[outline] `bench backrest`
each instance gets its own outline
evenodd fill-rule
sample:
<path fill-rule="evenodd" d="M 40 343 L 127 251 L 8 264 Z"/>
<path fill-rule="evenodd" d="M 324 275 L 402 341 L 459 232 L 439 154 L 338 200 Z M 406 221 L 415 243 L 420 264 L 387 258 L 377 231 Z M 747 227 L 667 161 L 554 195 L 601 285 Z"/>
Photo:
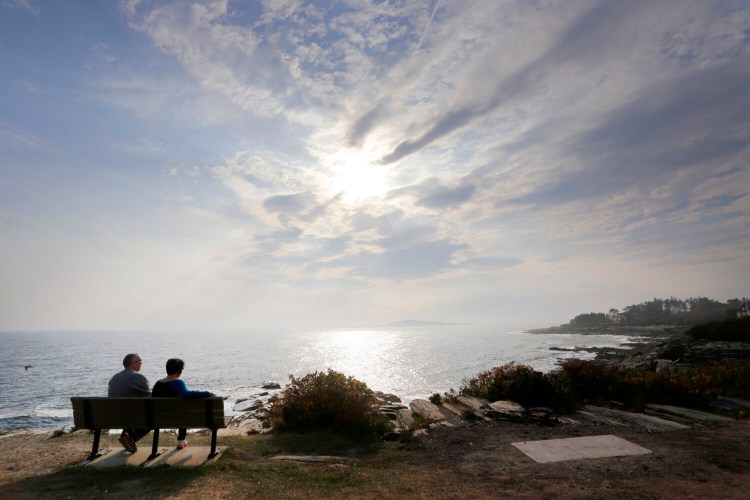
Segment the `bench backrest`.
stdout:
<path fill-rule="evenodd" d="M 188 400 L 165 397 L 71 397 L 76 428 L 97 429 L 142 428 L 205 428 L 214 429 L 226 427 L 224 415 L 223 399 L 218 397 Z"/>

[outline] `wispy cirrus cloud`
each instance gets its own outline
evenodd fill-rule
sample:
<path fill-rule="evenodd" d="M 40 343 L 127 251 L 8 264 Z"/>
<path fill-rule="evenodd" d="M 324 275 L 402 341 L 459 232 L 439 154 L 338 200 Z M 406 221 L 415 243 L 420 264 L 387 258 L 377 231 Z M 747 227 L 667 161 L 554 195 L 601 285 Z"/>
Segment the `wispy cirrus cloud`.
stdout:
<path fill-rule="evenodd" d="M 588 310 L 611 294 L 607 307 L 656 295 L 735 293 L 750 279 L 750 210 L 749 131 L 750 5 L 736 1 L 499 0 L 366 2 L 334 1 L 122 0 L 117 6 L 77 10 L 55 3 L 3 2 L 0 38 L 15 49 L 6 54 L 11 70 L 0 75 L 5 98 L 0 144 L 5 160 L 0 185 L 3 214 L 15 214 L 3 227 L 3 261 L 20 262 L 18 272 L 2 268 L 4 282 L 47 282 L 49 290 L 68 290 L 65 269 L 82 270 L 76 255 L 103 255 L 95 267 L 112 290 L 120 276 L 149 275 L 138 282 L 144 294 L 113 292 L 122 304 L 139 304 L 156 317 L 181 308 L 222 319 L 239 307 L 247 317 L 290 317 L 297 304 L 312 304 L 310 316 L 332 318 L 351 305 L 346 318 L 373 317 L 389 308 L 396 317 L 415 308 L 426 317 L 453 310 L 458 322 L 476 314 L 491 318 L 527 310 L 536 319 L 540 300 L 565 311 L 574 303 Z M 189 304 L 198 293 L 162 300 L 171 285 L 187 282 L 211 292 L 211 306 Z M 48 230 L 42 238 L 27 221 L 70 230 L 87 247 L 76 253 L 76 240 Z M 28 310 L 26 294 L 3 311 Z M 71 252 L 62 260 L 51 252 L 61 241 Z M 54 43 L 40 45 L 32 33 L 46 32 Z M 35 251 L 46 264 L 34 266 Z M 122 270 L 108 270 L 115 259 Z"/>

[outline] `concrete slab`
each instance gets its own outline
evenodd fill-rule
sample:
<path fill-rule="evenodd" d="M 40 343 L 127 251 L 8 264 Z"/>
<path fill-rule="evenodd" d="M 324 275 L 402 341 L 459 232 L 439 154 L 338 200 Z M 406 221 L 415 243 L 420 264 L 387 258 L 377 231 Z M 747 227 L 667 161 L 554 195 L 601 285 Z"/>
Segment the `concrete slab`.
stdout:
<path fill-rule="evenodd" d="M 652 451 L 613 435 L 602 435 L 573 438 L 518 442 L 511 444 L 538 463 L 547 463 L 572 460 L 648 454 Z"/>
<path fill-rule="evenodd" d="M 135 454 L 130 454 L 124 450 L 112 451 L 90 462 L 85 462 L 80 465 L 105 468 L 129 465 L 133 466 L 154 467 L 163 465 L 178 466 L 197 466 L 217 459 L 226 448 L 217 446 L 217 454 L 209 460 L 210 446 L 189 446 L 181 450 L 174 448 L 159 448 L 161 454 L 152 460 L 147 460 L 151 453 L 151 446 L 148 447 L 140 447 Z"/>

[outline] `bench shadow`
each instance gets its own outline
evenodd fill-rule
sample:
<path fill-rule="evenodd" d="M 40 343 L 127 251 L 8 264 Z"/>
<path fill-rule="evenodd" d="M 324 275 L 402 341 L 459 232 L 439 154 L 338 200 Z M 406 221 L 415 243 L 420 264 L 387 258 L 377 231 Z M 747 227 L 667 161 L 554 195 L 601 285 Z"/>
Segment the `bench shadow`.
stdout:
<path fill-rule="evenodd" d="M 156 464 L 150 467 L 123 465 L 111 467 L 94 467 L 82 465 L 72 465 L 56 472 L 23 478 L 0 485 L 0 498 L 92 498 L 104 495 L 123 498 L 132 497 L 160 498 L 179 495 L 183 490 L 196 480 L 213 473 L 217 464 L 215 460 L 206 464 L 197 466 L 183 466 L 179 464 Z"/>

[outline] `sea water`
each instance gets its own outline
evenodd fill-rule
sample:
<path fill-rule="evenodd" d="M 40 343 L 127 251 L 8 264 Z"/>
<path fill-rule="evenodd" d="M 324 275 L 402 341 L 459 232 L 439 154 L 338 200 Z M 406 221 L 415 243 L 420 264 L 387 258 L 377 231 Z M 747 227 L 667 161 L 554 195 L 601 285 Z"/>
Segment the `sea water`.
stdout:
<path fill-rule="evenodd" d="M 594 355 L 584 351 L 556 351 L 550 347 L 615 347 L 637 339 L 608 335 L 536 334 L 499 328 L 456 325 L 442 325 L 417 328 L 370 328 L 293 331 L 275 330 L 195 332 L 0 332 L 0 429 L 57 429 L 73 426 L 70 396 L 106 396 L 108 379 L 121 368 L 124 354 L 138 352 L 143 360 L 141 372 L 152 385 L 165 375 L 165 361 L 172 357 L 182 358 L 186 364 L 182 377 L 191 390 L 209 390 L 226 399 L 225 408 L 228 415 L 239 414 L 245 401 L 263 394 L 262 385 L 266 382 L 288 383 L 289 377 L 332 369 L 365 382 L 371 389 L 398 395 L 404 402 L 457 388 L 464 380 L 492 367 L 515 361 L 545 372 L 555 369 L 560 360 L 573 357 L 587 359 Z"/>

